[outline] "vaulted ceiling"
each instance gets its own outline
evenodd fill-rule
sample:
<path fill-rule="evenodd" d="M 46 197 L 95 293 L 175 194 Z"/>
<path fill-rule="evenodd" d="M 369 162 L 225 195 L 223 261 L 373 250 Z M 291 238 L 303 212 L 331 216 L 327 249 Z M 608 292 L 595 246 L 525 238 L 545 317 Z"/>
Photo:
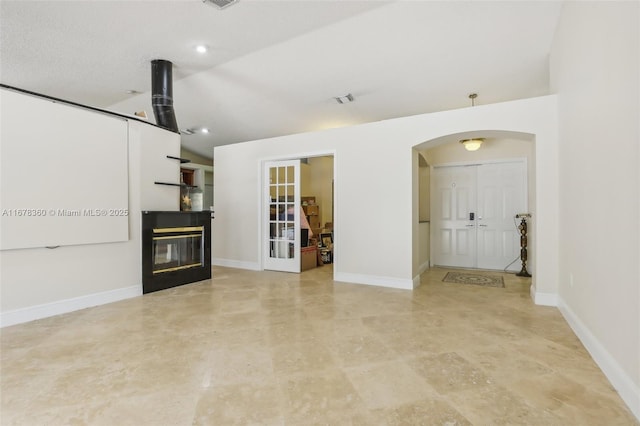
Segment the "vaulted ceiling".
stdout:
<path fill-rule="evenodd" d="M 212 158 L 214 146 L 470 106 L 469 93 L 478 92 L 477 105 L 549 94 L 548 57 L 561 6 L 561 1 L 455 1 L 243 0 L 222 9 L 201 0 L 157 1 L 20 1 L 4 0 L 0 4 L 0 81 L 5 84 L 76 102 L 129 114 L 144 110 L 154 122 L 151 104 L 151 59 L 164 59 L 174 62 L 174 105 L 180 129 L 209 128 L 210 132 L 181 136 L 184 148 Z M 341 105 L 333 98 L 351 93 L 355 101 Z M 209 48 L 203 55 L 194 50 L 199 43 Z"/>

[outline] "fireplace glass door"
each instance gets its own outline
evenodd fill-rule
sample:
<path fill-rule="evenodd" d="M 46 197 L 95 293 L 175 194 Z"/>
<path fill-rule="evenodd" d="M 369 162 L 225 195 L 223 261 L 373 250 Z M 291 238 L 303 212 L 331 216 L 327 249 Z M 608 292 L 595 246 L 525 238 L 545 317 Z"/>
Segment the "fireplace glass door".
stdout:
<path fill-rule="evenodd" d="M 203 234 L 204 230 L 204 226 L 195 226 L 191 227 L 165 228 L 153 228 L 153 250 L 152 254 L 153 262 L 153 275 L 158 274 L 185 269 L 202 266 L 203 245 L 204 241 Z"/>

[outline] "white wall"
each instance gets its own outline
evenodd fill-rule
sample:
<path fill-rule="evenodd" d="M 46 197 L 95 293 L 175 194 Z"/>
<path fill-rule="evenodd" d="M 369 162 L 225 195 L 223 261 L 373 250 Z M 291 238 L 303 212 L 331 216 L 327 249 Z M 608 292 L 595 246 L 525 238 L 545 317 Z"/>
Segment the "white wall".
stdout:
<path fill-rule="evenodd" d="M 418 186 L 419 196 L 419 221 L 423 222 L 430 220 L 430 210 L 431 206 L 430 199 L 430 170 L 429 166 L 419 166 Z"/>
<path fill-rule="evenodd" d="M 311 171 L 312 167 L 310 164 L 300 163 L 300 183 L 299 181 L 300 188 L 300 192 L 301 196 L 309 196 L 314 195 L 311 186 L 312 182 Z"/>
<path fill-rule="evenodd" d="M 320 213 L 320 224 L 322 229 L 327 222 L 333 222 L 333 205 L 332 192 L 333 170 L 333 157 L 322 156 L 308 159 L 311 166 L 311 190 L 310 195 L 315 195 L 317 204 L 319 205 Z"/>
<path fill-rule="evenodd" d="M 335 154 L 335 207 L 334 212 L 335 234 L 334 273 L 337 280 L 412 289 L 419 275 L 418 224 L 418 162 L 415 147 L 425 148 L 430 141 L 444 135 L 481 129 L 493 129 L 536 134 L 536 159 L 546 167 L 546 173 L 537 175 L 537 188 L 544 187 L 545 191 L 537 195 L 539 207 L 536 232 L 539 242 L 545 249 L 538 257 L 538 270 L 532 273 L 539 278 L 537 291 L 555 294 L 557 283 L 557 228 L 556 224 L 557 206 L 556 122 L 555 97 L 551 96 L 414 116 L 331 130 L 281 137 L 219 147 L 215 147 L 216 169 L 215 181 L 216 213 L 213 230 L 213 257 L 216 264 L 256 269 L 261 269 L 261 163 L 268 159 L 309 157 L 331 153 Z M 363 178 L 362 158 L 364 153 L 362 143 L 366 140 L 367 170 L 379 170 L 385 173 L 366 173 L 366 182 Z M 364 204 L 371 207 L 364 213 Z"/>
<path fill-rule="evenodd" d="M 167 156 L 178 157 L 180 153 L 179 142 L 179 135 L 167 131 L 161 128 L 137 122 L 129 122 L 129 146 L 130 152 L 129 165 L 130 173 L 129 185 L 139 181 L 140 186 L 139 190 L 131 195 L 130 203 L 140 205 L 140 210 L 163 211 L 179 211 L 179 188 L 174 186 L 158 185 L 153 182 L 180 183 L 180 162 L 174 159 L 167 158 Z M 202 184 L 204 173 L 200 172 L 200 180 L 195 184 Z M 136 234 L 131 237 L 138 238 L 140 234 Z"/>
<path fill-rule="evenodd" d="M 554 41 L 550 63 L 552 88 L 558 95 L 560 151 L 560 261 L 559 290 L 561 310 L 587 348 L 636 415 L 640 418 L 640 277 L 639 147 L 639 16 L 639 2 L 567 2 L 564 7 Z"/>
<path fill-rule="evenodd" d="M 418 250 L 419 254 L 418 271 L 419 275 L 430 267 L 430 222 L 420 222 L 419 227 L 419 239 Z"/>
<path fill-rule="evenodd" d="M 129 192 L 128 209 L 129 239 L 124 242 L 62 246 L 56 249 L 38 248 L 0 251 L 0 325 L 6 326 L 136 296 L 142 294 L 141 249 L 141 210 L 178 210 L 178 189 L 174 187 L 160 187 L 152 183 L 157 176 L 147 164 L 151 155 L 164 166 L 175 171 L 173 179 L 178 180 L 179 163 L 173 160 L 166 159 L 166 155 L 178 156 L 179 152 L 179 135 L 136 121 L 128 121 L 128 172 Z M 100 160 L 93 158 L 78 158 L 78 161 L 90 162 Z M 173 173 L 160 170 L 160 176 L 170 177 Z M 142 195 L 151 193 L 155 195 L 144 200 Z M 158 145 L 163 146 L 165 151 L 158 151 Z"/>

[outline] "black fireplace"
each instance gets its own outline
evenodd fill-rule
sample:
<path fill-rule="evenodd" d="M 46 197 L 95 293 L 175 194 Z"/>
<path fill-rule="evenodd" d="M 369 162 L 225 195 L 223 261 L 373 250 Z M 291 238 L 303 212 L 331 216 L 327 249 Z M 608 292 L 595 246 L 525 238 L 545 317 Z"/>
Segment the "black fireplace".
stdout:
<path fill-rule="evenodd" d="M 143 290 L 144 294 L 211 278 L 211 211 L 188 212 L 168 211 L 142 211 L 142 250 Z"/>

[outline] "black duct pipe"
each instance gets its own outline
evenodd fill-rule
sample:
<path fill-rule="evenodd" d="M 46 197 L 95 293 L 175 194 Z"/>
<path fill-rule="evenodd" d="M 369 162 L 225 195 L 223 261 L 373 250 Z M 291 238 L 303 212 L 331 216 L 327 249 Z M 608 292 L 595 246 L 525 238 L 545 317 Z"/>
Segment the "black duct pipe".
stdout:
<path fill-rule="evenodd" d="M 179 133 L 178 127 L 173 106 L 172 68 L 172 62 L 159 59 L 151 61 L 152 77 L 152 106 L 157 125 L 172 131 Z"/>

